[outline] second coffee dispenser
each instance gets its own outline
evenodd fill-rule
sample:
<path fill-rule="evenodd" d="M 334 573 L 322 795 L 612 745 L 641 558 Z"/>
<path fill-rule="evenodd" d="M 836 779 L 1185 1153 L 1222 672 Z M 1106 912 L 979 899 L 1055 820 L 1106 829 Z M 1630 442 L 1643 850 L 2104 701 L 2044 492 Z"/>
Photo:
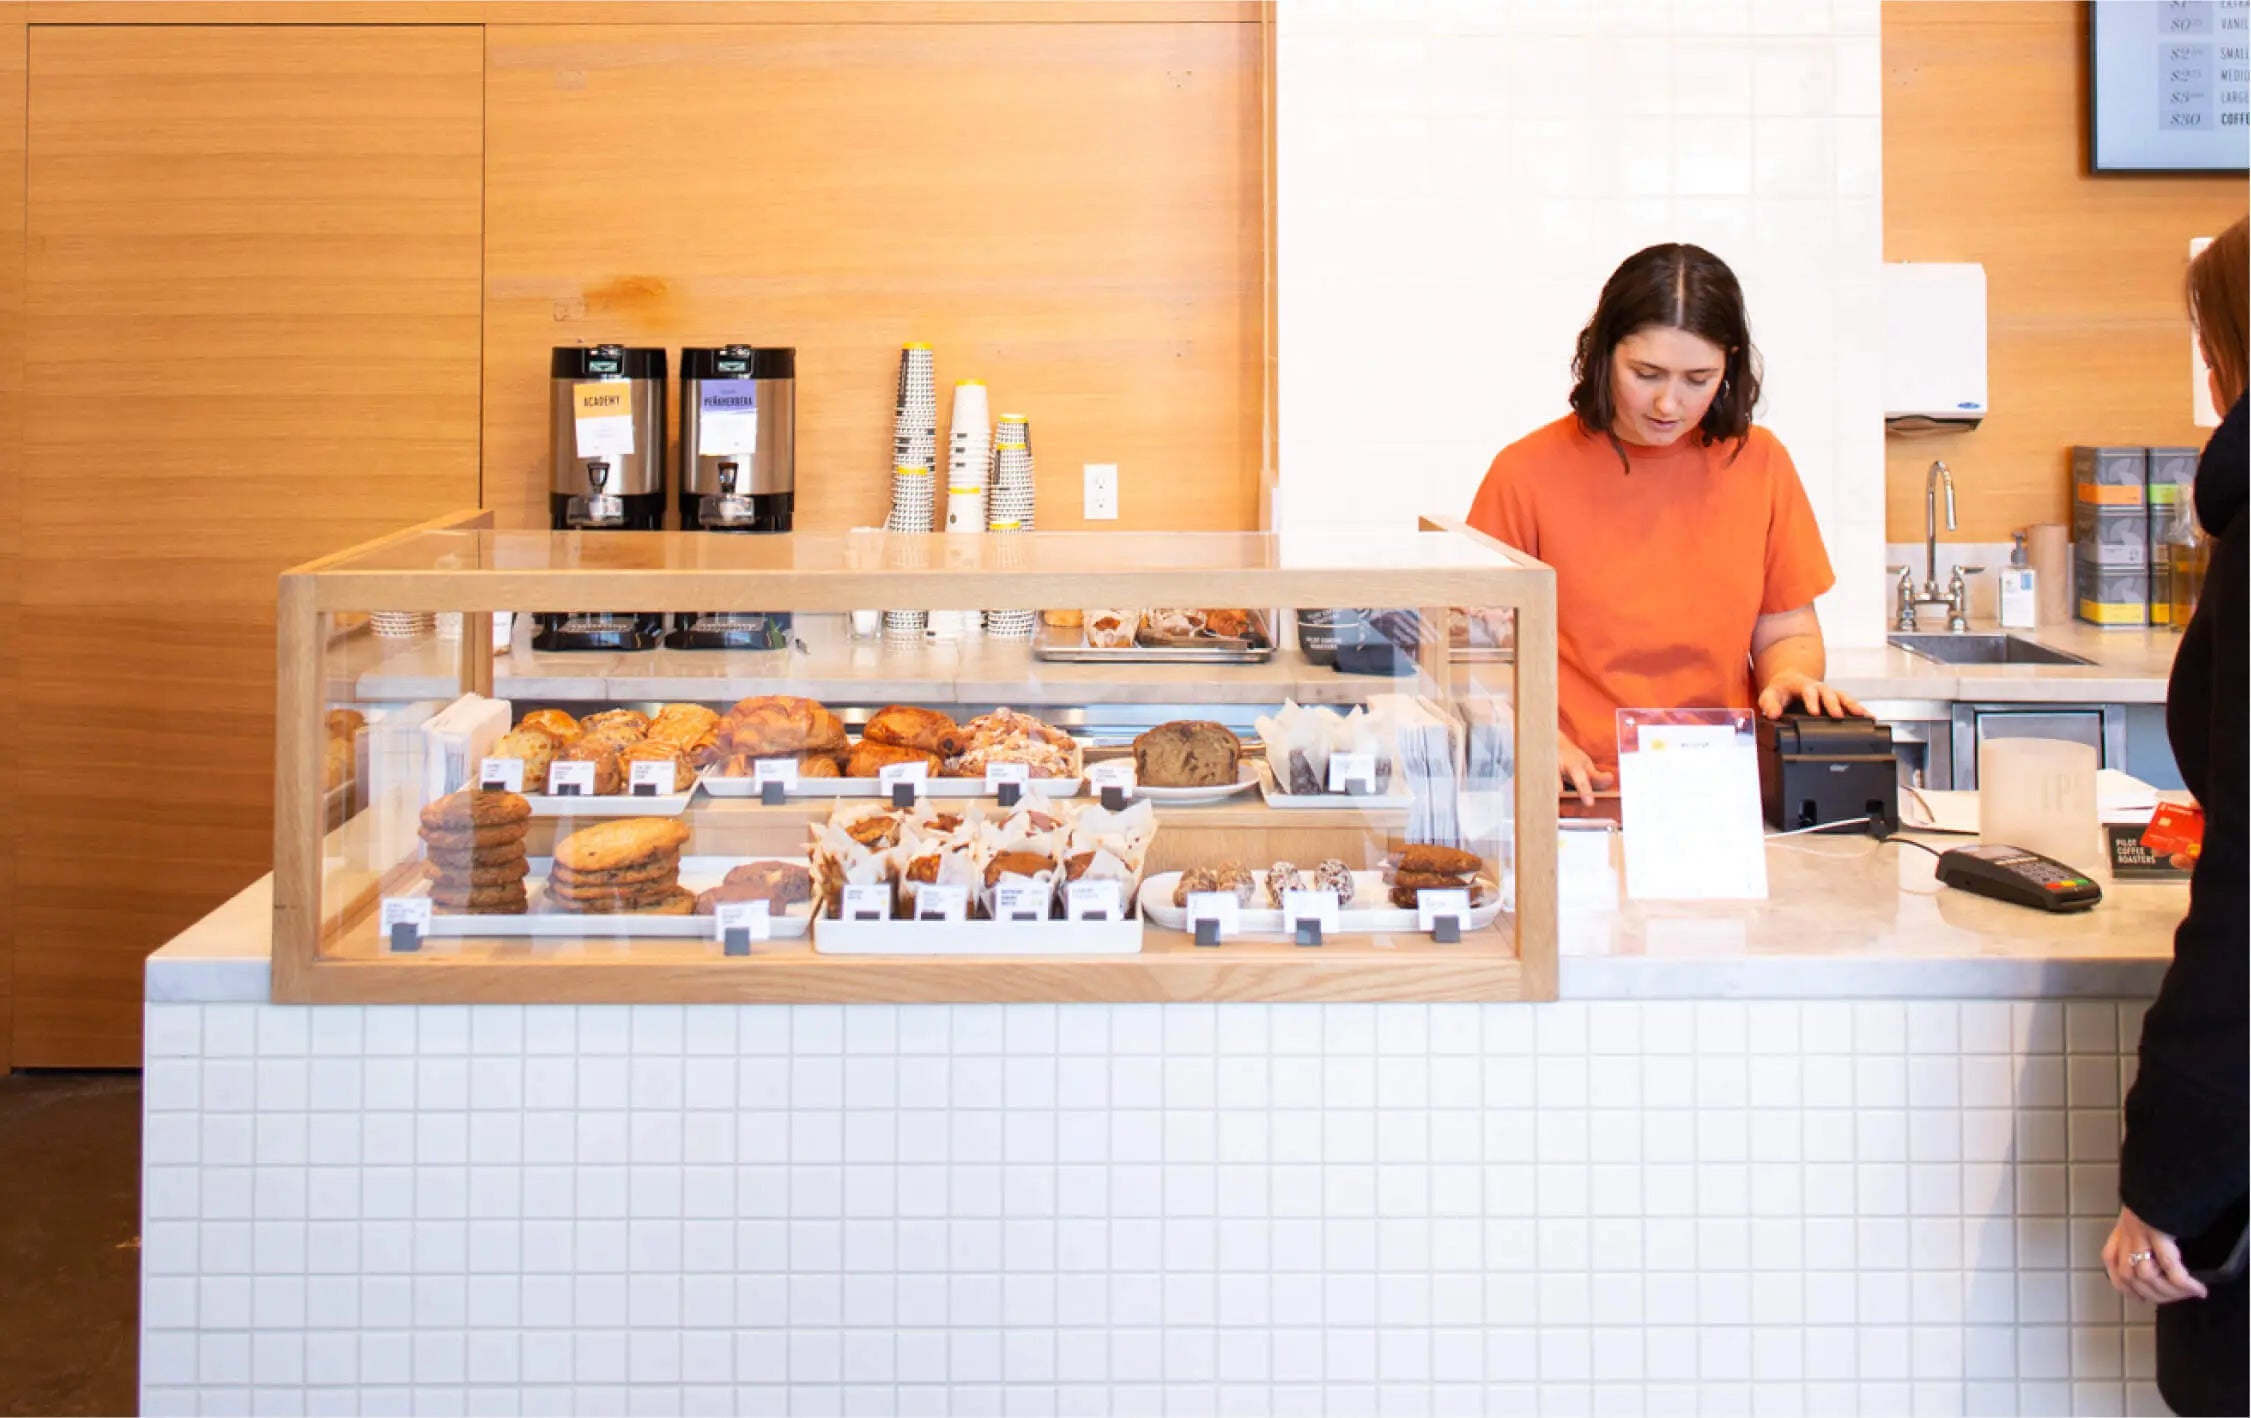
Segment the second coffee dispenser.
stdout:
<path fill-rule="evenodd" d="M 785 533 L 792 530 L 794 515 L 794 348 L 733 345 L 682 349 L 679 430 L 679 529 L 725 533 Z M 771 649 L 786 643 L 790 621 L 786 612 L 679 612 L 667 643 L 682 649 Z"/>

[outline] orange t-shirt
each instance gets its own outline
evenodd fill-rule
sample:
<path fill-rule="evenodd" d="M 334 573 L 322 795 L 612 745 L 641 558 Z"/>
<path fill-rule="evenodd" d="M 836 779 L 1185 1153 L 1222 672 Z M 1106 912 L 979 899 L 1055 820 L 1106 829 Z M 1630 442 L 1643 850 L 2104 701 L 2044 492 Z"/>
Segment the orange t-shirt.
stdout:
<path fill-rule="evenodd" d="M 1750 644 L 1758 617 L 1807 606 L 1836 581 L 1809 502 L 1788 454 L 1769 430 L 1754 426 L 1737 456 L 1731 442 L 1702 447 L 1693 432 L 1664 450 L 1625 445 L 1633 466 L 1629 475 L 1609 439 L 1587 434 L 1569 414 L 1505 448 L 1494 460 L 1468 514 L 1469 524 L 1554 567 L 1557 578 L 1559 701 L 1562 729 L 1602 767 L 1616 765 L 1615 711 L 1620 708 L 1753 707 Z"/>

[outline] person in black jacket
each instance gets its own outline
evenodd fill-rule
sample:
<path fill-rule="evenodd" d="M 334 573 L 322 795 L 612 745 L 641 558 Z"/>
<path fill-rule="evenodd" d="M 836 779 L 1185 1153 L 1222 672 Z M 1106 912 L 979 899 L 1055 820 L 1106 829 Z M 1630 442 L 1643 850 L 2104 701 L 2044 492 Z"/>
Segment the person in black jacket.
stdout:
<path fill-rule="evenodd" d="M 2247 608 L 2246 435 L 2247 223 L 2240 218 L 2191 263 L 2190 307 L 2212 379 L 2215 407 L 2228 410 L 2200 459 L 2193 493 L 2198 522 L 2213 540 L 2206 585 L 2179 644 L 2167 699 L 2167 731 L 2184 781 L 2206 814 L 2201 853 L 2194 862 L 2188 913 L 2175 932 L 2174 957 L 2143 1026 L 2137 1080 L 2126 1098 L 2120 1173 L 2121 1211 L 2102 1258 L 2118 1290 L 2157 1305 L 2157 1378 L 2165 1402 L 2180 1414 L 2251 1414 L 2251 1382 L 2247 1382 L 2247 1286 L 2240 1262 L 2251 1157 L 2247 1136 L 2247 1071 L 2251 1071 L 2251 1024 L 2247 900 L 2247 700 Z"/>

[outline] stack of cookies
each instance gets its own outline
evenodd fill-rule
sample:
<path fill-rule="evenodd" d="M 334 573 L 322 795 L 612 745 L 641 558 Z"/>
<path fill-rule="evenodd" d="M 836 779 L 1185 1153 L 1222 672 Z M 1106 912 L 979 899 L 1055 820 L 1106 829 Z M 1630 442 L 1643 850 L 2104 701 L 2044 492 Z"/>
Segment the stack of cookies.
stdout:
<path fill-rule="evenodd" d="M 473 914 L 522 914 L 527 908 L 525 880 L 529 871 L 525 842 L 532 807 L 521 795 L 470 787 L 442 797 L 422 808 L 419 833 L 426 851 L 431 900 L 439 910 Z"/>
<path fill-rule="evenodd" d="M 576 913 L 688 915 L 695 911 L 696 895 L 678 884 L 680 849 L 691 834 L 678 820 L 667 818 L 631 818 L 606 821 L 574 833 L 557 843 L 545 898 L 552 909 Z"/>

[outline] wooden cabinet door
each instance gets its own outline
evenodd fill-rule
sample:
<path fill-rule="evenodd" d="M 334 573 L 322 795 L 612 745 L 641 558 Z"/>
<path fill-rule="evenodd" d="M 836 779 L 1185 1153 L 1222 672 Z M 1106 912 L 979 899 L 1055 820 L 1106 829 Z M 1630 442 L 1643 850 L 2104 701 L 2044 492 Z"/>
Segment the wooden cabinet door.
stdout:
<path fill-rule="evenodd" d="M 29 42 L 24 456 L 20 482 L 22 602 L 19 679 L 14 1063 L 31 1067 L 138 1064 L 143 956 L 269 868 L 276 573 L 289 565 L 478 499 L 483 35 L 476 26 L 35 26 Z"/>

